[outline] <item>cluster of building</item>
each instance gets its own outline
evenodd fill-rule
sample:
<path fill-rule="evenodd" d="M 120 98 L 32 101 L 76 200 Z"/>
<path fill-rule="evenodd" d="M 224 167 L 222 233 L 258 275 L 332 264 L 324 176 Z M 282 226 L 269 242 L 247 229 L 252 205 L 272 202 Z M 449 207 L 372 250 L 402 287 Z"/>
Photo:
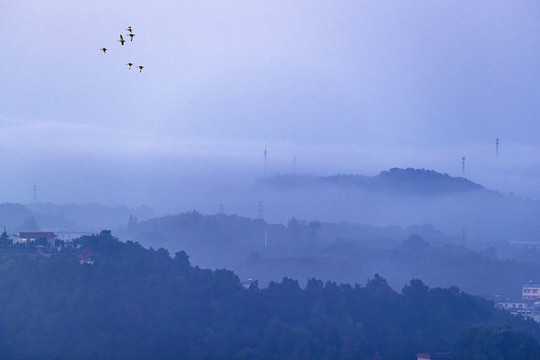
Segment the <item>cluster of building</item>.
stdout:
<path fill-rule="evenodd" d="M 45 246 L 50 247 L 55 247 L 56 243 L 57 235 L 52 232 L 20 232 L 16 234 L 15 233 L 14 244 L 27 245 L 33 244 Z"/>
<path fill-rule="evenodd" d="M 32 258 L 43 257 L 49 257 L 59 252 L 60 250 L 59 245 L 63 248 L 67 241 L 61 239 L 53 232 L 18 232 L 20 233 L 14 234 L 13 245 L 26 247 L 27 246 L 34 246 L 38 249 L 33 253 L 27 255 Z M 89 250 L 88 248 L 84 248 L 69 246 L 73 249 L 74 255 L 77 255 L 81 264 L 93 264 L 98 254 Z"/>
<path fill-rule="evenodd" d="M 522 291 L 521 300 L 513 300 L 509 299 L 497 301 L 497 306 L 508 311 L 517 316 L 520 316 L 524 318 L 530 318 L 540 323 L 540 284 L 529 283 L 522 286 Z"/>

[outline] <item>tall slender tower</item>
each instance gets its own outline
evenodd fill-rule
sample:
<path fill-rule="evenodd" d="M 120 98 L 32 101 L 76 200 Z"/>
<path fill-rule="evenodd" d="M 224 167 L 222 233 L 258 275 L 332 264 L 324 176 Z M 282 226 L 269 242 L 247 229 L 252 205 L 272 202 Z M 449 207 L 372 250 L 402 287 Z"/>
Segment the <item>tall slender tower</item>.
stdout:
<path fill-rule="evenodd" d="M 462 158 L 462 172 L 464 176 L 465 173 L 465 159 L 467 158 L 463 157 Z"/>
<path fill-rule="evenodd" d="M 32 200 L 32 202 L 36 203 L 38 198 L 37 187 L 36 185 L 33 185 Z"/>
<path fill-rule="evenodd" d="M 499 138 L 496 138 L 496 156 L 498 156 L 499 152 Z"/>
<path fill-rule="evenodd" d="M 266 179 L 267 173 L 267 150 L 265 145 L 264 156 L 264 176 Z"/>

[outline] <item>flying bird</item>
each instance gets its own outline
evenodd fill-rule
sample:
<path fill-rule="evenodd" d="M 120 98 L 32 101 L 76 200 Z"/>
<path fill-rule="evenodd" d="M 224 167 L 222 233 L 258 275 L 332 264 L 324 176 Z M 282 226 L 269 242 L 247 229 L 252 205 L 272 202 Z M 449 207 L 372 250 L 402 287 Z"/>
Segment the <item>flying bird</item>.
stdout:
<path fill-rule="evenodd" d="M 125 64 L 127 65 L 129 70 L 130 70 L 133 64 L 134 63 L 129 63 Z"/>
<path fill-rule="evenodd" d="M 128 36 L 130 37 L 130 41 L 133 41 L 133 36 L 134 38 L 135 34 L 129 33 Z"/>
<path fill-rule="evenodd" d="M 138 66 L 139 72 L 142 72 L 142 69 L 145 67 L 141 66 Z"/>
<path fill-rule="evenodd" d="M 130 32 L 131 34 L 132 30 L 132 27 L 130 26 L 127 27 L 129 28 L 124 29 Z"/>
<path fill-rule="evenodd" d="M 120 33 L 120 40 L 116 40 L 122 43 L 120 44 L 123 46 L 125 42 L 125 40 L 124 40 L 122 35 Z"/>
<path fill-rule="evenodd" d="M 103 51 L 104 55 L 105 54 L 107 49 L 103 47 L 104 48 L 98 49 L 102 51 Z"/>

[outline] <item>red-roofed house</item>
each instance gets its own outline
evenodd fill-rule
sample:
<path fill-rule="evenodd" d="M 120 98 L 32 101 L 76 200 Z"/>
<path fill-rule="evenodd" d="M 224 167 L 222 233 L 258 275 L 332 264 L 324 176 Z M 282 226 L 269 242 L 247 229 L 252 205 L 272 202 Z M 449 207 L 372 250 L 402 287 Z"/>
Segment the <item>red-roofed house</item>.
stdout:
<path fill-rule="evenodd" d="M 95 260 L 95 258 L 97 255 L 98 254 L 94 253 L 87 248 L 81 252 L 78 256 L 79 256 L 80 264 L 88 264 L 93 265 Z"/>

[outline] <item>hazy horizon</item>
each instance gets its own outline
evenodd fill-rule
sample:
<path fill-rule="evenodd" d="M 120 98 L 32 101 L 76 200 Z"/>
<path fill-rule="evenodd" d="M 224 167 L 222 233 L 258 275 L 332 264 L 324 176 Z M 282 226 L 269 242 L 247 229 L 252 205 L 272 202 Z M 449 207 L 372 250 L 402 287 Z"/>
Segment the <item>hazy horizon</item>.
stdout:
<path fill-rule="evenodd" d="M 321 175 L 351 173 L 371 176 L 393 167 L 425 168 L 466 178 L 495 190 L 540 200 L 540 146 L 538 138 L 540 105 L 535 98 L 540 86 L 538 3 L 493 2 L 489 7 L 479 3 L 406 2 L 242 2 L 159 1 L 150 8 L 142 1 L 67 3 L 33 0 L 22 2 L 7 0 L 0 5 L 0 45 L 7 55 L 0 65 L 0 148 L 4 185 L 0 191 L 1 200 L 24 203 L 32 200 L 32 186 L 37 185 L 39 201 L 58 203 L 94 203 L 135 206 L 145 204 L 162 211 L 217 209 L 237 192 L 245 192 L 264 171 L 264 148 L 268 150 L 267 175 L 293 173 L 293 156 L 296 160 L 295 173 Z M 135 39 L 122 47 L 117 40 L 132 25 Z M 146 66 L 141 73 L 124 65 L 129 61 Z M 495 154 L 495 138 L 500 138 L 499 156 Z M 460 161 L 466 156 L 465 175 Z M 252 201 L 255 214 L 258 199 Z M 98 49 L 108 47 L 106 55 Z"/>

